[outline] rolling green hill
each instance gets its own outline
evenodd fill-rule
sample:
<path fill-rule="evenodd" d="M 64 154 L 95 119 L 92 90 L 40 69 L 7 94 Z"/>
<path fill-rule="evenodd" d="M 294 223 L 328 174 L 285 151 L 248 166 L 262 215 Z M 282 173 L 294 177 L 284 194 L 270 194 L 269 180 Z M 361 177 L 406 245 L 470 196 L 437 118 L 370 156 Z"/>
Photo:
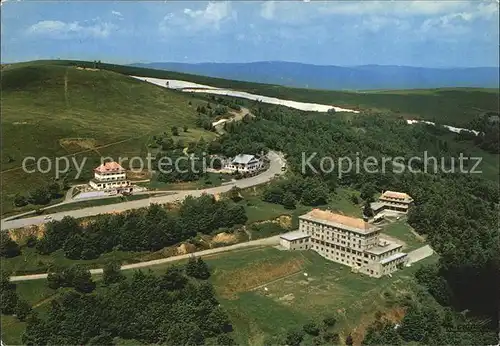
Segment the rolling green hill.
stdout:
<path fill-rule="evenodd" d="M 152 136 L 171 131 L 172 126 L 188 126 L 189 132 L 181 132 L 180 137 L 186 141 L 200 137 L 209 138 L 215 134 L 195 127 L 197 100 L 188 95 L 158 87 L 111 71 L 82 69 L 70 66 L 35 63 L 4 66 L 2 70 L 2 201 L 3 213 L 7 212 L 13 207 L 13 199 L 16 193 L 25 193 L 53 178 L 53 173 L 41 174 L 27 174 L 21 169 L 24 158 L 30 156 L 38 158 L 44 156 L 51 158 L 75 154 L 79 161 L 84 156 L 88 157 L 86 171 L 89 175 L 92 167 L 99 163 L 99 156 L 128 157 L 147 154 L 146 145 Z"/>
<path fill-rule="evenodd" d="M 331 104 L 347 108 L 368 109 L 376 111 L 397 113 L 408 118 L 430 120 L 438 123 L 462 127 L 467 127 L 472 119 L 486 112 L 498 112 L 500 105 L 500 91 L 496 89 L 464 88 L 454 88 L 411 90 L 385 91 L 366 91 L 352 92 L 306 89 L 292 88 L 275 85 L 228 80 L 167 71 L 103 63 L 99 64 L 101 68 L 123 74 L 149 77 L 184 80 L 216 87 L 236 89 L 262 95 L 298 101 Z M 82 61 L 53 60 L 34 62 L 40 64 L 73 65 L 93 67 L 93 63 Z"/>
<path fill-rule="evenodd" d="M 202 102 L 202 95 L 191 96 L 138 81 L 127 75 L 184 80 L 219 87 L 230 88 L 258 94 L 300 101 L 323 103 L 365 110 L 379 111 L 411 118 L 421 118 L 445 124 L 466 127 L 473 118 L 488 111 L 499 111 L 499 91 L 491 89 L 450 89 L 349 92 L 289 88 L 276 85 L 243 82 L 128 66 L 77 61 L 51 60 L 2 65 L 2 171 L 2 214 L 21 210 L 12 206 L 16 193 L 26 193 L 52 179 L 54 174 L 25 174 L 21 168 L 23 159 L 28 156 L 53 158 L 58 156 L 73 155 L 80 161 L 84 155 L 88 160 L 81 181 L 85 181 L 91 176 L 91 169 L 99 163 L 99 157 L 109 155 L 114 158 L 146 155 L 148 143 L 153 135 L 169 132 L 172 126 L 186 126 L 190 129 L 188 133 L 181 132 L 182 139 L 187 141 L 201 137 L 209 138 L 215 134 L 196 128 L 196 105 Z"/>

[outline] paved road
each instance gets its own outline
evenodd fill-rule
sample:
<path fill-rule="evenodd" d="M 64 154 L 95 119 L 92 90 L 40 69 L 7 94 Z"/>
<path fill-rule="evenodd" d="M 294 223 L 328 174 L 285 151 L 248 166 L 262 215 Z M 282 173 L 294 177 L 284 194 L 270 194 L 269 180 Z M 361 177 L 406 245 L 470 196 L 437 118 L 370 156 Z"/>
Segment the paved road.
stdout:
<path fill-rule="evenodd" d="M 176 261 L 189 258 L 194 255 L 198 257 L 210 255 L 234 250 L 243 248 L 261 246 L 271 246 L 279 244 L 279 235 L 271 237 L 260 239 L 218 248 L 210 249 L 188 254 L 169 257 L 156 260 L 125 265 L 121 266 L 121 270 L 137 269 Z M 48 274 L 31 274 L 33 275 L 15 276 L 10 277 L 11 282 L 46 279 Z M 92 269 L 89 271 L 93 274 L 102 274 L 103 269 L 99 268 L 100 269 Z"/>
<path fill-rule="evenodd" d="M 268 155 L 270 161 L 270 165 L 269 169 L 256 176 L 244 179 L 238 180 L 222 186 L 200 190 L 170 191 L 175 193 L 171 195 L 138 200 L 114 204 L 92 207 L 70 211 L 61 212 L 52 214 L 46 214 L 38 216 L 13 220 L 2 220 L 1 225 L 1 230 L 25 227 L 26 226 L 41 224 L 48 222 L 45 218 L 49 216 L 54 220 L 60 220 L 67 215 L 76 218 L 82 218 L 110 212 L 119 212 L 148 206 L 154 203 L 166 203 L 181 200 L 188 196 L 198 197 L 205 193 L 208 194 L 216 194 L 229 191 L 234 186 L 241 188 L 246 188 L 258 185 L 269 181 L 277 174 L 283 173 L 281 169 L 285 164 L 285 160 L 280 154 L 271 151 Z"/>

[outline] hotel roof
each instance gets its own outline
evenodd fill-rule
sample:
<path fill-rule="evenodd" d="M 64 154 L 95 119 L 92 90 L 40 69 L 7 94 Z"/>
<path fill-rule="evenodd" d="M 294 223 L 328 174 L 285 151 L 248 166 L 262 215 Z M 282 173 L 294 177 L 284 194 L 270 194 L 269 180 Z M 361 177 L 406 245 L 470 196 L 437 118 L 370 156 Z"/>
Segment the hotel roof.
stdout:
<path fill-rule="evenodd" d="M 386 242 L 386 245 L 378 245 L 365 250 L 364 251 L 372 254 L 379 255 L 402 247 L 402 245 L 396 243 L 390 242 Z"/>
<path fill-rule="evenodd" d="M 253 155 L 241 154 L 236 156 L 235 156 L 232 161 L 233 164 L 247 164 L 256 157 Z"/>
<path fill-rule="evenodd" d="M 404 199 L 411 199 L 411 198 L 408 194 L 404 193 L 397 192 L 393 191 L 385 191 L 382 195 L 381 197 L 389 198 Z"/>
<path fill-rule="evenodd" d="M 102 164 L 98 167 L 93 170 L 100 173 L 105 173 L 116 172 L 125 171 L 125 170 L 121 165 L 116 162 L 112 161 L 114 162 L 106 162 Z"/>
<path fill-rule="evenodd" d="M 334 213 L 330 211 L 327 211 L 318 209 L 314 209 L 306 214 L 299 217 L 302 219 L 324 223 L 337 227 L 364 234 L 373 232 L 377 230 L 377 228 L 360 218 L 356 218 Z"/>

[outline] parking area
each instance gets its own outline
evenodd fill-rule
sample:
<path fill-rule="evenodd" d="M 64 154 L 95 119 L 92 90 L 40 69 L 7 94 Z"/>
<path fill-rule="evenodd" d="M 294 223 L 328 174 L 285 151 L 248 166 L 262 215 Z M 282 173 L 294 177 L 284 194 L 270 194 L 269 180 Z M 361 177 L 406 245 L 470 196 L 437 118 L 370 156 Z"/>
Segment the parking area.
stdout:
<path fill-rule="evenodd" d="M 430 256 L 434 253 L 433 249 L 428 245 L 426 245 L 419 248 L 408 253 L 409 262 L 407 263 L 411 264 L 415 263 Z"/>

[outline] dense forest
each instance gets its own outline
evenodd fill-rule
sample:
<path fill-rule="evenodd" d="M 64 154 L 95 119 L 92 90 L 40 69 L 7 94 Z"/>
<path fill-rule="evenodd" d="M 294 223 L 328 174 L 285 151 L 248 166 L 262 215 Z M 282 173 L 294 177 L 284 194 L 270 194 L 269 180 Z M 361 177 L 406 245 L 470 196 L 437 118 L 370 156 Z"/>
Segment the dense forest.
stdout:
<path fill-rule="evenodd" d="M 376 321 L 369 326 L 363 341 L 362 345 L 403 345 L 409 343 L 413 343 L 429 345 L 494 345 L 497 341 L 497 335 L 480 321 L 468 318 L 463 314 L 455 312 L 450 307 L 442 308 L 436 306 L 436 302 L 424 291 L 417 289 L 416 296 L 412 298 L 406 297 L 400 303 L 407 309 L 404 318 L 398 323 L 392 322 L 380 316 L 376 316 Z"/>
<path fill-rule="evenodd" d="M 64 290 L 52 301 L 47 315 L 42 316 L 31 312 L 24 317 L 27 323 L 26 330 L 22 337 L 26 345 L 45 345 L 49 344 L 66 345 L 112 345 L 116 337 L 149 344 L 180 345 L 200 345 L 210 341 L 215 344 L 226 345 L 234 344 L 230 334 L 232 327 L 225 311 L 220 307 L 211 284 L 203 280 L 210 275 L 202 260 L 192 260 L 184 267 L 170 267 L 160 276 L 148 272 L 136 271 L 131 278 L 127 278 L 120 273 L 116 266 L 110 265 L 105 268 L 103 279 L 98 285 L 91 280 L 89 271 L 78 267 L 70 267 L 58 273 L 51 273 L 47 282 L 51 288 L 72 287 Z"/>
<path fill-rule="evenodd" d="M 474 118 L 470 123 L 469 128 L 476 129 L 480 132 L 480 135 L 476 136 L 468 131 L 463 131 L 458 135 L 459 139 L 472 140 L 476 145 L 485 150 L 492 153 L 499 154 L 500 152 L 500 145 L 499 118 L 500 114 L 493 112 L 487 112 Z"/>
<path fill-rule="evenodd" d="M 285 153 L 290 174 L 266 186 L 262 199 L 292 208 L 298 203 L 311 206 L 324 204 L 339 187 L 351 187 L 361 192 L 360 198 L 367 202 L 373 199 L 376 193 L 387 189 L 405 192 L 415 198 L 415 206 L 408 215 L 409 224 L 425 237 L 440 257 L 438 265 L 420 268 L 415 278 L 440 306 L 427 302 L 424 294 L 415 301 L 407 301 L 407 314 L 399 326 L 381 319 L 370 327 L 363 343 L 367 345 L 413 342 L 428 344 L 491 344 L 495 342 L 493 332 L 498 326 L 500 279 L 500 232 L 498 228 L 499 198 L 498 185 L 479 174 L 460 173 L 458 159 L 464 141 L 492 152 L 498 152 L 498 145 L 491 139 L 498 126 L 488 122 L 485 128 L 489 135 L 475 139 L 464 133 L 457 135 L 454 140 L 446 140 L 442 128 L 422 125 L 408 126 L 405 120 L 377 114 L 323 115 L 257 104 L 252 110 L 256 117 L 245 117 L 242 122 L 226 124 L 225 135 L 210 143 L 202 143 L 198 149 L 207 146 L 210 153 L 231 156 L 242 153 L 256 153 L 272 149 Z M 11 284 L 2 279 L 2 312 L 19 314 L 29 322 L 24 341 L 30 344 L 54 343 L 59 344 L 108 344 L 115 336 L 151 343 L 200 344 L 213 337 L 221 344 L 231 344 L 231 339 L 226 334 L 230 323 L 215 301 L 211 287 L 207 283 L 185 278 L 185 274 L 200 279 L 206 279 L 209 273 L 203 264 L 191 261 L 188 269 L 171 269 L 162 277 L 140 272 L 130 279 L 121 278 L 116 266 L 104 270 L 109 274 L 102 287 L 93 282 L 89 274 L 79 268 L 63 269 L 50 274 L 48 284 L 64 293 L 54 302 L 47 319 L 32 315 L 28 303 L 18 299 Z M 177 210 L 166 210 L 160 205 L 116 215 L 102 215 L 83 225 L 71 218 L 49 223 L 44 237 L 34 245 L 40 253 L 50 253 L 62 248 L 67 258 L 90 259 L 115 249 L 134 251 L 154 251 L 190 238 L 199 233 L 210 233 L 222 227 L 229 227 L 246 222 L 245 210 L 228 199 L 216 201 L 211 195 L 198 198 L 187 198 Z M 354 162 L 372 157 L 376 159 L 401 157 L 402 165 L 387 160 L 383 171 L 371 172 L 364 169 L 347 171 L 343 165 L 329 172 L 322 171 L 321 157 L 349 158 Z M 322 327 L 305 326 L 302 331 L 293 331 L 270 341 L 299 345 L 305 333 L 317 333 L 317 341 L 332 342 L 339 339 Z M 19 256 L 19 246 L 6 237 L 2 237 L 1 254 L 6 257 Z M 424 153 L 437 158 L 438 167 L 419 172 L 428 168 L 422 161 L 410 161 L 410 157 L 423 157 Z M 303 170 L 303 160 L 312 156 L 309 165 Z M 465 161 L 464 169 L 472 170 L 472 163 Z M 170 142 L 164 149 L 173 150 Z M 56 329 L 53 336 L 46 331 Z M 471 329 L 470 333 L 457 333 Z"/>
<path fill-rule="evenodd" d="M 455 142 L 443 139 L 442 129 L 429 126 L 408 126 L 404 120 L 376 114 L 365 114 L 331 117 L 305 113 L 277 107 L 269 107 L 260 105 L 251 110 L 257 115 L 255 119 L 246 118 L 241 124 L 231 123 L 226 126 L 227 135 L 221 138 L 210 147 L 227 155 L 273 149 L 284 152 L 291 171 L 295 173 L 297 182 L 279 182 L 267 189 L 264 198 L 268 201 L 283 204 L 292 204 L 296 200 L 311 200 L 309 204 L 320 203 L 324 195 L 319 191 L 326 187 L 333 193 L 336 186 L 348 186 L 365 192 L 366 198 L 378 191 L 389 189 L 409 193 L 415 200 L 416 205 L 409 215 L 409 224 L 421 234 L 426 235 L 431 245 L 440 255 L 439 267 L 420 278 L 422 284 L 429 286 L 429 290 L 437 296 L 442 304 L 461 310 L 469 309 L 473 314 L 488 319 L 490 328 L 498 328 L 499 295 L 500 289 L 500 232 L 498 228 L 499 196 L 498 185 L 485 179 L 479 174 L 468 174 L 464 172 L 473 168 L 471 162 L 464 161 L 462 172 L 458 171 L 460 150 Z M 374 173 L 362 169 L 339 175 L 338 168 L 330 172 L 322 172 L 320 158 L 324 157 L 360 159 L 362 163 L 369 155 L 383 163 L 382 157 L 402 157 L 403 166 L 389 162 L 384 169 Z M 437 158 L 438 167 L 429 169 L 424 173 L 425 163 L 421 161 L 410 161 L 410 157 L 423 157 L 424 152 Z M 311 191 L 304 191 L 301 186 L 321 186 L 311 198 Z M 302 164 L 304 157 L 308 158 L 317 152 L 304 171 Z"/>
<path fill-rule="evenodd" d="M 66 217 L 60 221 L 53 221 L 47 224 L 45 234 L 35 245 L 38 252 L 42 254 L 49 254 L 62 248 L 66 257 L 72 259 L 91 259 L 99 257 L 101 254 L 115 250 L 132 251 L 154 251 L 186 240 L 200 233 L 209 234 L 222 227 L 230 227 L 238 224 L 243 225 L 247 219 L 243 206 L 237 205 L 228 199 L 216 201 L 212 195 L 204 195 L 198 198 L 187 197 L 181 204 L 178 210 L 167 210 L 159 205 L 153 205 L 147 208 L 132 210 L 125 213 L 100 215 L 85 224 L 70 217 Z M 10 255 L 20 254 L 15 245 L 7 236 L 2 241 L 3 252 Z"/>

